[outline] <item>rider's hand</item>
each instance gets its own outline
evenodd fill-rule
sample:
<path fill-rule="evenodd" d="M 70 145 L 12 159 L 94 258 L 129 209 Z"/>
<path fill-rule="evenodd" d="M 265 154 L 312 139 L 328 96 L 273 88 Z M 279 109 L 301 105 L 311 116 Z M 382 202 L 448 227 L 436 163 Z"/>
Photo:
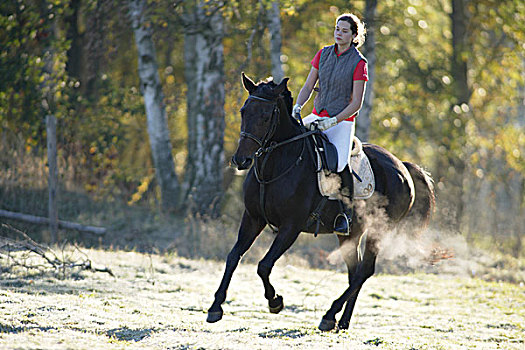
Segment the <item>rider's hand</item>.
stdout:
<path fill-rule="evenodd" d="M 294 117 L 296 119 L 298 119 L 302 117 L 300 115 L 302 107 L 300 104 L 296 103 L 293 107 L 292 112 L 292 117 Z"/>
<path fill-rule="evenodd" d="M 324 131 L 336 125 L 337 125 L 337 118 L 335 117 L 327 118 L 329 117 L 323 117 L 316 120 L 318 127 L 319 130 Z"/>

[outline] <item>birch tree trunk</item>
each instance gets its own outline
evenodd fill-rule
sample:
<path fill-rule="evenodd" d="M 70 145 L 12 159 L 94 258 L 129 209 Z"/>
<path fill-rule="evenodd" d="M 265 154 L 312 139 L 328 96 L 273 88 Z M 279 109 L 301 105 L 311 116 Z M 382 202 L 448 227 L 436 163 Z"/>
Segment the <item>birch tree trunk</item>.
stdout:
<path fill-rule="evenodd" d="M 222 39 L 224 35 L 223 18 L 220 9 L 222 2 L 198 2 L 196 5 L 186 8 L 188 18 L 185 34 L 185 66 L 188 91 L 187 92 L 188 153 L 186 175 L 184 187 L 187 193 L 188 207 L 191 213 L 214 217 L 219 215 L 219 204 L 223 194 L 224 138 L 225 123 L 224 118 L 224 64 Z"/>
<path fill-rule="evenodd" d="M 281 36 L 281 27 L 280 14 L 279 1 L 275 0 L 272 3 L 270 8 L 267 12 L 267 24 L 270 36 L 270 53 L 272 72 L 273 79 L 277 84 L 281 82 L 284 77 L 284 73 L 282 68 L 281 59 L 281 47 L 282 43 Z"/>
<path fill-rule="evenodd" d="M 368 62 L 368 75 L 369 79 L 366 85 L 365 94 L 363 104 L 358 116 L 356 126 L 356 136 L 363 141 L 368 141 L 370 133 L 372 106 L 373 107 L 374 92 L 375 68 L 376 63 L 375 42 L 377 7 L 377 0 L 367 0 L 365 8 L 364 21 L 367 28 L 367 35 L 363 52 Z"/>
<path fill-rule="evenodd" d="M 144 99 L 147 122 L 147 127 L 155 171 L 156 178 L 160 187 L 161 195 L 161 208 L 166 211 L 179 209 L 180 188 L 175 171 L 174 163 L 164 100 L 158 69 L 154 44 L 152 38 L 152 27 L 146 20 L 146 0 L 129 0 L 129 7 L 138 55 L 138 71 L 141 85 L 141 89 Z"/>

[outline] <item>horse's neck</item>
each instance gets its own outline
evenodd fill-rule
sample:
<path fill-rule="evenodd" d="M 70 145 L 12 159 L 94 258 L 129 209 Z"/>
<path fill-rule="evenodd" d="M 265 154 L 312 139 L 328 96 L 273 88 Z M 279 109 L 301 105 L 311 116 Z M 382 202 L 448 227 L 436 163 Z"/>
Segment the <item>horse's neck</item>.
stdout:
<path fill-rule="evenodd" d="M 301 133 L 300 129 L 297 123 L 292 120 L 288 114 L 285 103 L 282 101 L 280 101 L 279 105 L 280 113 L 279 118 L 279 123 L 273 137 L 272 136 L 273 141 L 277 142 L 281 142 L 291 138 Z"/>
<path fill-rule="evenodd" d="M 296 168 L 298 158 L 305 159 L 309 159 L 307 150 L 306 139 L 299 139 L 276 148 L 269 153 L 267 157 L 262 157 L 258 159 L 258 165 L 265 179 L 274 178 L 289 170 L 294 170 L 289 167 Z M 271 140 L 277 144 L 290 139 L 302 133 L 298 123 L 289 116 L 284 103 L 278 107 L 280 108 L 279 123 Z M 306 162 L 301 162 L 301 167 Z"/>

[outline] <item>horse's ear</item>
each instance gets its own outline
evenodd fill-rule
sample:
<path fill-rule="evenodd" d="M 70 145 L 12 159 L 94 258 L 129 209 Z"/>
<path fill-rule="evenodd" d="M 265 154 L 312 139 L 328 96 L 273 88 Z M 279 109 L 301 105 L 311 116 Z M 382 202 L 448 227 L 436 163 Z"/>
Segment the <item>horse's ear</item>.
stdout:
<path fill-rule="evenodd" d="M 274 88 L 274 92 L 278 93 L 276 94 L 280 94 L 282 93 L 286 90 L 287 86 L 287 81 L 288 83 L 289 77 L 288 79 L 287 77 L 283 79 L 279 85 Z"/>
<path fill-rule="evenodd" d="M 255 83 L 242 72 L 242 80 L 244 88 L 251 94 L 257 87 Z"/>

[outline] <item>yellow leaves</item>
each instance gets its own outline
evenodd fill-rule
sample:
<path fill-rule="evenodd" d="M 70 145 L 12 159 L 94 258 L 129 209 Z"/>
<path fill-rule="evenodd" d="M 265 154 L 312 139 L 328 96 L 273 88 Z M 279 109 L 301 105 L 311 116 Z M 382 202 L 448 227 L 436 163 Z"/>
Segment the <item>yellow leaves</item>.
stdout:
<path fill-rule="evenodd" d="M 128 205 L 132 205 L 138 202 L 142 198 L 144 194 L 148 189 L 150 184 L 154 177 L 153 175 L 148 175 L 142 179 L 140 184 L 137 188 L 136 193 L 132 194 L 131 198 L 128 202 Z"/>
<path fill-rule="evenodd" d="M 470 161 L 473 164 L 478 164 L 480 160 L 480 153 L 476 152 L 475 152 L 471 154 Z"/>
<path fill-rule="evenodd" d="M 294 16 L 297 12 L 295 7 L 294 6 L 290 6 L 290 7 L 285 8 L 281 10 L 281 13 L 287 16 Z"/>
<path fill-rule="evenodd" d="M 98 186 L 94 183 L 87 183 L 84 185 L 84 189 L 89 193 L 92 193 L 96 191 L 97 187 Z"/>
<path fill-rule="evenodd" d="M 138 186 L 137 190 L 142 193 L 144 193 L 147 189 L 149 185 L 150 181 L 150 178 L 147 178 Z"/>
<path fill-rule="evenodd" d="M 499 133 L 495 139 L 495 141 L 502 149 L 505 153 L 505 157 L 510 166 L 519 171 L 524 172 L 525 170 L 525 161 L 523 155 L 525 152 L 525 137 L 522 129 L 521 131 L 516 127 L 508 126 Z"/>
<path fill-rule="evenodd" d="M 477 137 L 478 135 L 478 131 L 475 120 L 471 119 L 469 119 L 466 123 L 465 132 L 468 137 L 473 138 Z"/>
<path fill-rule="evenodd" d="M 443 30 L 443 34 L 444 38 L 448 40 L 452 39 L 452 33 L 449 29 L 445 28 Z"/>
<path fill-rule="evenodd" d="M 481 165 L 486 164 L 488 159 L 498 159 L 505 160 L 508 168 L 513 169 L 519 172 L 525 172 L 525 161 L 523 156 L 525 152 L 525 135 L 519 127 L 511 125 L 507 125 L 495 133 L 486 137 L 482 137 L 476 134 L 475 137 L 471 137 L 474 146 L 478 151 L 473 153 L 470 158 L 471 163 Z M 481 175 L 475 174 L 480 178 L 486 174 Z M 481 166 L 486 171 L 487 169 Z"/>

